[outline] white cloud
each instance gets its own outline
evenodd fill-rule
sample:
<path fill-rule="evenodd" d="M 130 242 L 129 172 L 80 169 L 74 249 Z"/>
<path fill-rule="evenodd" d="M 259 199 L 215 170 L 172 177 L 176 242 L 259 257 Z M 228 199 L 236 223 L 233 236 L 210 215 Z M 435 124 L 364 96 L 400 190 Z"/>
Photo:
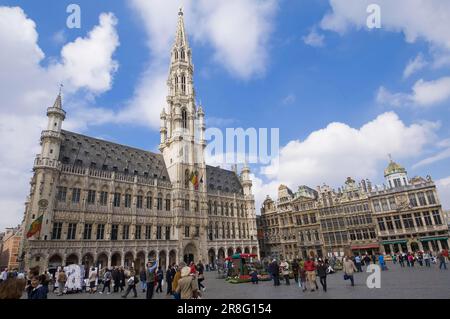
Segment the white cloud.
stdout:
<path fill-rule="evenodd" d="M 407 106 L 412 105 L 422 107 L 430 107 L 447 101 L 450 97 L 450 77 L 443 77 L 433 81 L 426 81 L 422 79 L 418 80 L 414 85 L 410 94 L 404 93 L 392 93 L 382 86 L 377 93 L 377 103 L 386 104 L 398 107 L 401 106 Z"/>
<path fill-rule="evenodd" d="M 445 159 L 450 158 L 450 148 L 449 148 L 442 151 L 437 154 L 426 158 L 413 165 L 413 168 L 417 168 L 423 166 L 429 165 L 434 163 Z"/>
<path fill-rule="evenodd" d="M 319 34 L 315 28 L 313 28 L 310 33 L 302 38 L 305 44 L 314 47 L 323 47 L 324 45 L 324 38 L 325 38 L 323 34 Z"/>
<path fill-rule="evenodd" d="M 441 204 L 445 210 L 450 210 L 450 176 L 436 181 L 437 188 L 441 202 Z"/>
<path fill-rule="evenodd" d="M 68 44 L 62 49 L 61 62 L 53 61 L 49 67 L 40 66 L 46 56 L 38 44 L 38 35 L 34 21 L 27 17 L 22 8 L 0 6 L 0 94 L 2 101 L 0 108 L 0 149 L 4 150 L 0 154 L 0 206 L 3 210 L 0 222 L 0 229 L 15 225 L 20 222 L 23 215 L 25 198 L 28 194 L 32 167 L 35 155 L 40 152 L 39 140 L 40 132 L 46 125 L 47 119 L 45 115 L 46 108 L 52 105 L 56 96 L 58 86 L 61 81 L 65 82 L 66 102 L 65 108 L 71 113 L 71 117 L 65 124 L 64 128 L 80 129 L 87 125 L 86 121 L 92 122 L 94 114 L 109 114 L 104 110 L 99 111 L 82 103 L 87 97 L 78 92 L 81 87 L 88 95 L 97 94 L 109 89 L 112 83 L 113 69 L 108 67 L 115 64 L 111 57 L 118 44 L 115 39 L 114 20 L 112 15 L 102 15 L 100 24 L 87 37 Z M 81 48 L 90 54 L 86 59 L 86 65 L 73 53 Z M 80 70 L 87 74 L 80 74 Z M 77 104 L 71 102 L 77 100 Z"/>
<path fill-rule="evenodd" d="M 450 32 L 450 2 L 438 0 L 398 0 L 394 1 L 388 0 L 379 0 L 376 2 L 381 8 L 381 14 L 382 28 L 389 31 L 400 32 L 404 34 L 406 41 L 411 43 L 415 42 L 419 39 L 423 39 L 433 45 L 450 50 Z M 373 3 L 373 0 L 329 0 L 330 5 L 332 10 L 322 19 L 321 26 L 323 29 L 335 31 L 343 34 L 353 27 L 358 29 L 367 28 L 366 22 L 369 14 L 366 11 L 368 6 Z"/>
<path fill-rule="evenodd" d="M 424 59 L 423 54 L 421 54 L 421 53 L 417 55 L 415 59 L 409 61 L 408 64 L 405 69 L 404 72 L 403 76 L 405 79 L 409 77 L 413 74 L 421 70 L 427 66 L 428 62 Z"/>
<path fill-rule="evenodd" d="M 213 61 L 225 69 L 234 77 L 246 80 L 264 73 L 268 62 L 268 42 L 273 26 L 273 20 L 277 7 L 277 0 L 268 0 L 264 1 L 250 0 L 244 1 L 234 0 L 228 1 L 208 0 L 192 1 L 183 1 L 186 29 L 191 41 L 197 41 L 212 47 L 214 52 Z M 178 1 L 156 0 L 150 2 L 143 0 L 132 0 L 130 6 L 143 23 L 148 39 L 147 44 L 150 51 L 149 61 L 147 70 L 143 73 L 132 98 L 117 118 L 119 122 L 139 124 L 149 126 L 155 129 L 159 128 L 159 114 L 166 103 L 168 67 L 171 47 L 174 40 L 177 23 Z"/>
<path fill-rule="evenodd" d="M 303 141 L 295 140 L 290 142 L 280 150 L 279 166 L 272 164 L 262 168 L 261 172 L 271 183 L 287 185 L 293 189 L 300 185 L 308 185 L 312 188 L 325 182 L 334 185 L 341 185 L 349 175 L 356 179 L 371 178 L 382 179 L 382 170 L 387 164 L 387 155 L 392 154 L 398 161 L 419 156 L 425 147 L 436 140 L 435 131 L 439 126 L 434 123 L 426 123 L 405 125 L 395 113 L 390 112 L 382 114 L 372 121 L 367 123 L 360 128 L 354 128 L 342 123 L 331 123 L 326 128 L 313 132 Z"/>

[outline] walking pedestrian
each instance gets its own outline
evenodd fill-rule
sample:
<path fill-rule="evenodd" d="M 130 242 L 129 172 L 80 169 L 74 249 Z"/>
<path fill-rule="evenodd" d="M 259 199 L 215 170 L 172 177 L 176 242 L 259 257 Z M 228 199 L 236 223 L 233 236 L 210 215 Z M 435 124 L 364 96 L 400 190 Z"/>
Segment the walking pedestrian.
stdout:
<path fill-rule="evenodd" d="M 305 268 L 307 277 L 307 281 L 310 287 L 312 293 L 313 292 L 318 288 L 318 286 L 316 280 L 316 266 L 314 261 L 311 257 L 305 262 L 304 267 Z"/>
<path fill-rule="evenodd" d="M 280 265 L 280 269 L 283 276 L 285 280 L 286 285 L 290 285 L 289 276 L 289 263 L 285 260 L 283 260 Z"/>
<path fill-rule="evenodd" d="M 298 284 L 299 281 L 298 280 L 299 265 L 297 261 L 297 259 L 294 259 L 291 265 L 293 274 L 294 275 L 294 279 L 297 284 Z"/>
<path fill-rule="evenodd" d="M 172 267 L 170 264 L 167 270 L 166 271 L 167 292 L 166 295 L 171 295 L 172 293 L 172 284 L 173 278 Z"/>
<path fill-rule="evenodd" d="M 58 296 L 64 295 L 63 294 L 64 290 L 67 279 L 67 275 L 65 273 L 64 269 L 61 269 L 58 275 L 58 279 L 57 279 L 59 290 Z"/>
<path fill-rule="evenodd" d="M 164 274 L 161 268 L 162 267 L 158 267 L 158 269 L 156 273 L 158 286 L 157 285 L 156 292 L 156 293 L 163 292 L 162 289 L 162 282 L 164 278 Z"/>
<path fill-rule="evenodd" d="M 327 274 L 328 264 L 324 263 L 322 259 L 319 259 L 318 262 L 317 269 L 317 273 L 319 277 L 321 285 L 322 285 L 324 292 L 327 292 L 327 284 L 326 280 Z"/>
<path fill-rule="evenodd" d="M 358 271 L 359 272 L 363 272 L 361 262 L 361 257 L 358 255 L 356 255 L 355 258 L 355 264 Z"/>
<path fill-rule="evenodd" d="M 259 280 L 258 275 L 258 271 L 255 269 L 253 269 L 250 274 L 251 276 L 251 280 L 252 284 L 258 284 Z"/>
<path fill-rule="evenodd" d="M 307 289 L 307 283 L 306 285 L 307 280 L 307 276 L 305 268 L 301 266 L 299 266 L 299 277 L 300 281 L 299 283 L 299 287 L 302 288 L 302 289 L 304 293 Z"/>
<path fill-rule="evenodd" d="M 197 276 L 198 282 L 198 286 L 202 291 L 206 291 L 206 287 L 201 283 L 205 280 L 204 273 L 204 267 L 201 261 L 200 260 L 198 264 L 197 264 L 198 278 Z"/>
<path fill-rule="evenodd" d="M 357 271 L 355 265 L 351 259 L 346 256 L 344 259 L 343 266 L 344 276 L 344 280 L 350 280 L 351 282 L 351 286 L 354 286 L 354 272 Z"/>
<path fill-rule="evenodd" d="M 443 269 L 447 270 L 447 269 L 445 256 L 441 251 L 438 255 L 438 259 L 440 263 L 439 265 L 439 269 L 445 268 Z"/>
<path fill-rule="evenodd" d="M 103 288 L 101 292 L 98 293 L 102 294 L 104 293 L 106 288 L 108 288 L 108 290 L 107 294 L 109 295 L 111 292 L 110 286 L 112 278 L 112 274 L 110 270 L 107 267 L 104 275 L 103 278 Z"/>
<path fill-rule="evenodd" d="M 384 256 L 381 253 L 378 258 L 379 262 L 379 264 L 381 268 L 382 271 L 387 270 L 387 268 L 385 262 Z"/>
<path fill-rule="evenodd" d="M 430 261 L 431 257 L 429 253 L 430 252 L 425 252 L 423 257 L 425 262 L 425 266 L 427 267 L 431 267 L 431 263 Z"/>
<path fill-rule="evenodd" d="M 364 262 L 366 266 L 369 266 L 371 261 L 370 257 L 366 254 L 364 258 Z"/>
<path fill-rule="evenodd" d="M 127 282 L 128 286 L 126 291 L 124 295 L 122 295 L 122 298 L 127 298 L 127 297 L 131 290 L 133 290 L 134 296 L 135 299 L 137 297 L 137 293 L 136 286 L 138 282 L 139 279 L 137 277 L 134 270 L 131 267 L 130 272 L 130 277 Z"/>
<path fill-rule="evenodd" d="M 88 279 L 89 281 L 89 293 L 91 294 L 95 293 L 95 290 L 97 278 L 97 273 L 95 267 L 92 267 L 91 271 L 90 271 Z"/>

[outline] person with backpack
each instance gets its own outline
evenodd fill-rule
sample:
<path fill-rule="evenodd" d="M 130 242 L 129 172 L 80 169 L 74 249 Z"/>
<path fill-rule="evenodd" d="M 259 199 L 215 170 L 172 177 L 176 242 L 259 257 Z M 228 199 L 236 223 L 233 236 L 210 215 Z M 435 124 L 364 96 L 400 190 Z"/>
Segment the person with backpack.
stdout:
<path fill-rule="evenodd" d="M 105 289 L 108 288 L 108 290 L 107 294 L 110 294 L 111 292 L 110 286 L 112 278 L 112 276 L 111 271 L 107 268 L 106 267 L 106 271 L 103 278 L 103 289 L 100 293 L 99 291 L 100 294 L 104 293 Z"/>
<path fill-rule="evenodd" d="M 131 290 L 133 290 L 134 296 L 135 299 L 137 297 L 137 293 L 136 286 L 138 284 L 139 280 L 135 273 L 135 272 L 132 267 L 130 270 L 130 277 L 127 282 L 128 286 L 125 295 L 122 295 L 122 298 L 127 298 L 127 297 Z"/>

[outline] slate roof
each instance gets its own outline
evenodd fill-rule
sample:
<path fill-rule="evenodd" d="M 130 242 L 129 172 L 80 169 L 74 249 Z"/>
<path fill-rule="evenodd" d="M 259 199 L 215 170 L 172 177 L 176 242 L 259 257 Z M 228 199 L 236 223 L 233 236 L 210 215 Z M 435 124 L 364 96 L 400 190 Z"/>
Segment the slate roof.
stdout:
<path fill-rule="evenodd" d="M 67 164 L 95 168 L 100 170 L 115 171 L 122 173 L 160 179 L 169 181 L 169 177 L 162 154 L 158 154 L 102 140 L 63 130 L 62 131 L 63 139 L 59 159 L 63 164 Z"/>
<path fill-rule="evenodd" d="M 207 165 L 206 167 L 207 181 L 207 186 L 208 192 L 219 190 L 226 193 L 230 193 L 243 194 L 243 189 L 239 178 L 235 172 L 223 169 L 219 167 L 215 167 Z"/>

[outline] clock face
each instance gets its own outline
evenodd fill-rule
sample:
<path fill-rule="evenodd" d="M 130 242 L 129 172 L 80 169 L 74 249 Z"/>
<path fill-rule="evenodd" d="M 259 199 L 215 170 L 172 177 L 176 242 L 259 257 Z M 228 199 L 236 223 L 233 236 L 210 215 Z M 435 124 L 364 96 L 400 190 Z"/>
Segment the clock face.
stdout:
<path fill-rule="evenodd" d="M 39 207 L 42 208 L 46 208 L 48 205 L 48 200 L 44 199 L 41 199 L 38 203 Z"/>

